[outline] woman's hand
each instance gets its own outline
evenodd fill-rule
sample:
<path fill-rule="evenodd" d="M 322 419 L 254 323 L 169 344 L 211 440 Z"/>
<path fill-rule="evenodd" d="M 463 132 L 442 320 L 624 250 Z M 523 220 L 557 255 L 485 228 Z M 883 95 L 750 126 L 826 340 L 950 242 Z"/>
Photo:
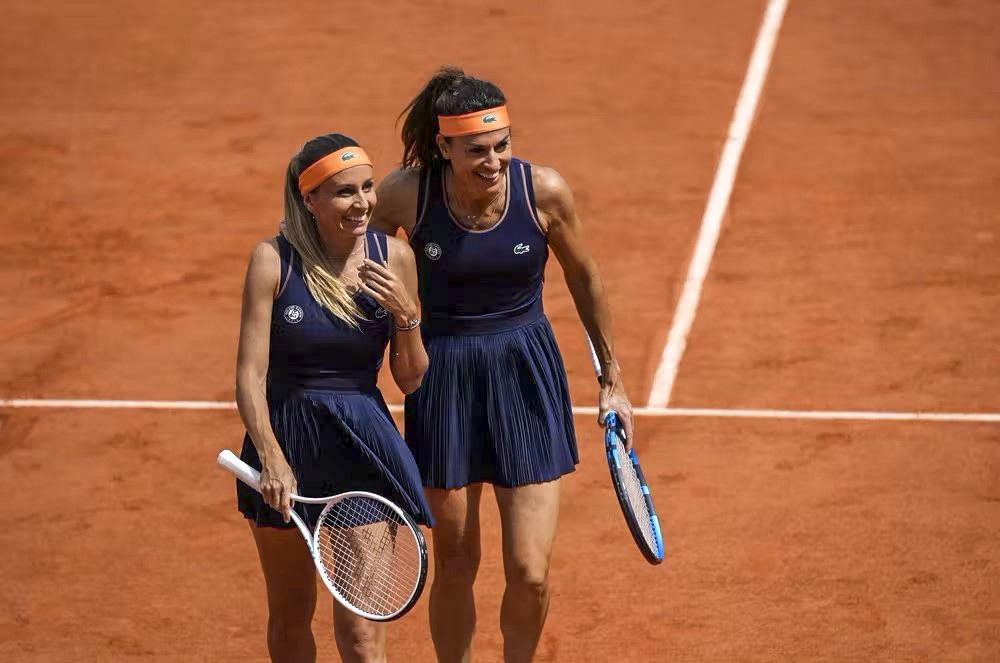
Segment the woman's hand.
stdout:
<path fill-rule="evenodd" d="M 266 503 L 281 513 L 285 523 L 290 521 L 291 495 L 297 492 L 297 482 L 291 469 L 284 457 L 276 456 L 266 461 L 262 459 L 262 469 L 260 475 L 260 491 Z"/>
<path fill-rule="evenodd" d="M 406 284 L 384 265 L 366 258 L 358 269 L 361 280 L 361 288 L 375 299 L 378 303 L 395 317 L 397 325 L 404 325 L 417 316 L 417 307 L 409 293 Z"/>
<path fill-rule="evenodd" d="M 633 407 L 621 383 L 602 387 L 599 396 L 599 409 L 598 422 L 603 428 L 606 415 L 611 410 L 617 412 L 625 434 L 624 442 L 626 451 L 630 450 L 633 446 Z"/>

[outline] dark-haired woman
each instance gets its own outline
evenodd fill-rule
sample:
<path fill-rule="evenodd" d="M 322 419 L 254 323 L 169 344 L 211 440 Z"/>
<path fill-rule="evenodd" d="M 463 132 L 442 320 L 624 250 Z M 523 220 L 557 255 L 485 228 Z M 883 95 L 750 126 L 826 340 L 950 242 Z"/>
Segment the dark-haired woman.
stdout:
<path fill-rule="evenodd" d="M 245 282 L 237 370 L 237 403 L 247 431 L 241 457 L 262 473 L 260 494 L 237 481 L 238 507 L 250 523 L 266 582 L 268 609 L 267 641 L 272 662 L 315 662 L 316 654 L 311 625 L 316 599 L 314 565 L 298 532 L 289 520 L 290 493 L 321 497 L 349 490 L 367 490 L 389 497 L 425 525 L 432 521 L 414 460 L 395 426 L 375 382 L 387 343 L 391 345 L 390 370 L 401 391 L 411 392 L 419 385 L 428 362 L 418 330 L 415 262 L 411 249 L 403 242 L 367 227 L 376 201 L 371 161 L 355 141 L 338 133 L 311 138 L 291 160 L 287 170 L 281 234 L 258 243 L 252 254 Z M 335 639 L 344 662 L 384 663 L 385 626 L 359 618 L 334 602 Z M 313 506 L 294 506 L 309 523 L 319 515 Z"/>
<path fill-rule="evenodd" d="M 434 538 L 435 574 L 430 596 L 431 633 L 440 663 L 468 662 L 476 619 L 472 588 L 480 557 L 479 506 L 483 483 L 492 483 L 500 511 L 506 584 L 501 613 L 506 663 L 531 661 L 545 620 L 549 599 L 548 573 L 559 503 L 559 476 L 573 470 L 578 459 L 564 366 L 550 326 L 541 308 L 544 268 L 550 247 L 559 260 L 579 314 L 596 347 L 606 380 L 599 397 L 601 414 L 613 407 L 621 413 L 631 440 L 632 411 L 612 348 L 610 316 L 600 277 L 586 247 L 570 189 L 555 170 L 515 159 L 505 97 L 496 85 L 464 74 L 459 68 L 445 68 L 435 75 L 404 111 L 402 167 L 389 175 L 379 187 L 380 205 L 374 224 L 392 234 L 402 226 L 416 255 L 424 337 L 431 363 L 421 387 L 406 398 L 405 435 L 417 461 L 435 520 Z"/>

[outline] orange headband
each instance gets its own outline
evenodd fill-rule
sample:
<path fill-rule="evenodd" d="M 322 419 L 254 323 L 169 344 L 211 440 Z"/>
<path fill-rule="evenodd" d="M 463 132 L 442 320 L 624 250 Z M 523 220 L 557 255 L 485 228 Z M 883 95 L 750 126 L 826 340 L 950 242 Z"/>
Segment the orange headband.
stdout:
<path fill-rule="evenodd" d="M 494 108 L 458 115 L 439 115 L 438 119 L 441 134 L 446 137 L 454 137 L 486 132 L 509 127 L 511 123 L 505 106 L 499 106 Z"/>
<path fill-rule="evenodd" d="M 302 171 L 298 178 L 299 190 L 303 195 L 320 185 L 323 181 L 337 173 L 352 167 L 363 165 L 373 165 L 369 157 L 360 147 L 352 146 L 334 152 L 318 160 Z"/>

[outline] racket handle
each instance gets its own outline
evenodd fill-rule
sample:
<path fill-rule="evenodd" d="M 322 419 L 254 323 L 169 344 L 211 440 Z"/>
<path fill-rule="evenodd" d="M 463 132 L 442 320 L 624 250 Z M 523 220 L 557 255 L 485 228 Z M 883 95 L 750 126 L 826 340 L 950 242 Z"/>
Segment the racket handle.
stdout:
<path fill-rule="evenodd" d="M 599 360 L 592 342 L 588 334 L 585 331 L 585 337 L 587 342 L 594 371 L 600 386 L 603 386 L 603 376 Z M 617 413 L 610 411 L 605 416 L 605 427 L 611 426 L 613 427 L 617 425 Z M 614 418 L 614 423 L 611 422 L 613 416 Z"/>
<path fill-rule="evenodd" d="M 237 478 L 256 490 L 260 491 L 260 473 L 248 465 L 232 452 L 228 449 L 224 449 L 219 454 L 217 458 L 217 463 L 234 474 Z"/>
<path fill-rule="evenodd" d="M 588 334 L 585 331 L 585 338 L 586 338 L 592 362 L 593 368 L 599 384 L 603 385 L 603 378 L 600 363 L 593 344 Z"/>

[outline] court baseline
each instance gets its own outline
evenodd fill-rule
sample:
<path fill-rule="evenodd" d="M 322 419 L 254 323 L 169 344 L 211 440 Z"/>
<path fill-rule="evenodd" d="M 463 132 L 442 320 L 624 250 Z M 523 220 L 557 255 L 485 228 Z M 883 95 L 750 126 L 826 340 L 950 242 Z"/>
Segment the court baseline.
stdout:
<path fill-rule="evenodd" d="M 974 422 L 1000 422 L 1000 413 L 921 412 L 848 410 L 810 410 L 741 408 L 638 407 L 633 411 L 637 416 L 650 417 L 678 417 L 832 420 L 883 421 Z M 0 408 L 15 409 L 42 408 L 67 409 L 142 409 L 165 410 L 233 410 L 237 408 L 235 401 L 182 400 L 125 400 L 103 399 L 0 399 Z M 573 413 L 579 415 L 597 415 L 597 406 L 573 406 Z M 399 404 L 388 404 L 390 412 L 403 413 L 403 406 Z"/>

